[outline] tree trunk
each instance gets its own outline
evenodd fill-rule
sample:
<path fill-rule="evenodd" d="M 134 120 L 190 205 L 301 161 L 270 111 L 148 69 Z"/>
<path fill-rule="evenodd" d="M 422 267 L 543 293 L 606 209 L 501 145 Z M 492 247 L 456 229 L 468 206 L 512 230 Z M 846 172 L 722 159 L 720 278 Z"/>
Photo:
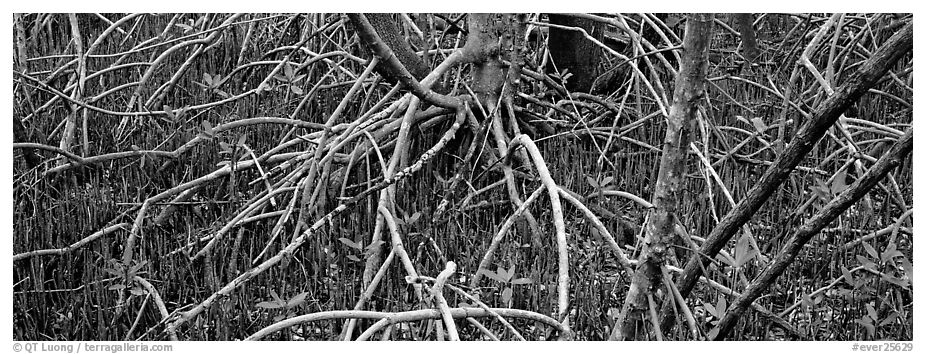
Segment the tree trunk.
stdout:
<path fill-rule="evenodd" d="M 391 48 L 393 52 L 399 60 L 412 75 L 417 80 L 422 80 L 430 71 L 428 66 L 412 49 L 406 37 L 402 35 L 391 14 L 385 13 L 369 13 L 364 14 L 379 36 L 386 45 Z M 382 63 L 376 66 L 376 71 L 393 83 L 398 81 L 398 73 L 386 65 Z M 363 35 L 363 32 L 358 32 L 361 40 L 368 49 L 371 44 L 373 39 Z M 357 17 L 361 14 L 347 14 L 352 23 L 356 26 Z"/>
<path fill-rule="evenodd" d="M 662 283 L 662 272 L 668 245 L 673 236 L 676 223 L 676 211 L 684 186 L 691 132 L 695 129 L 698 107 L 705 94 L 705 80 L 713 23 L 713 14 L 690 14 L 687 21 L 683 43 L 684 52 L 669 114 L 658 176 L 653 197 L 653 206 L 646 229 L 646 238 L 640 258 L 640 262 L 633 276 L 629 290 L 619 317 L 611 334 L 611 340 L 633 340 L 644 339 L 637 330 L 643 326 L 643 314 L 651 305 L 648 300 Z"/>
<path fill-rule="evenodd" d="M 599 64 L 601 57 L 601 48 L 586 37 L 582 32 L 551 27 L 549 33 L 548 46 L 553 65 L 546 68 L 549 73 L 557 70 L 561 73 L 568 71 L 572 76 L 565 80 L 565 87 L 572 92 L 588 92 L 599 73 Z M 604 24 L 596 21 L 562 14 L 549 14 L 549 20 L 551 24 L 580 28 L 599 41 L 603 40 Z"/>
<path fill-rule="evenodd" d="M 751 13 L 737 13 L 733 15 L 735 29 L 739 32 L 742 46 L 742 54 L 747 61 L 752 62 L 758 57 L 759 53 L 755 31 L 753 27 L 753 17 Z"/>

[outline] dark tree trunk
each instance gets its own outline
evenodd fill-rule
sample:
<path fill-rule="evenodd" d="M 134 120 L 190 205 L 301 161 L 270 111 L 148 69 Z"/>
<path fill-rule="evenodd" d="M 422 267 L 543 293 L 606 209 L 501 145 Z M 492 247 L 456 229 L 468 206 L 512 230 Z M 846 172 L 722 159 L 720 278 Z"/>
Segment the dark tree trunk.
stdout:
<path fill-rule="evenodd" d="M 753 17 L 751 13 L 737 13 L 733 15 L 735 29 L 739 32 L 742 46 L 742 54 L 747 61 L 752 62 L 758 57 L 759 53 L 755 31 L 753 27 Z"/>
<path fill-rule="evenodd" d="M 554 66 L 560 73 L 567 72 L 573 74 L 565 81 L 565 87 L 571 92 L 588 92 L 599 73 L 599 64 L 601 57 L 601 48 L 578 31 L 551 27 L 549 33 L 548 46 L 553 65 L 547 67 L 547 72 L 554 72 Z M 549 20 L 551 24 L 581 28 L 599 41 L 603 40 L 604 28 L 603 23 L 595 21 L 562 14 L 549 14 Z"/>
<path fill-rule="evenodd" d="M 366 13 L 366 17 L 384 43 L 390 48 L 399 60 L 413 77 L 420 81 L 430 72 L 429 68 L 425 63 L 412 49 L 406 37 L 400 32 L 398 27 L 393 19 L 391 14 L 385 13 Z M 381 63 L 377 66 L 376 70 L 390 81 L 394 82 L 398 81 L 399 74 L 387 66 Z M 373 38 L 366 38 L 361 31 L 361 40 L 368 49 Z M 360 14 L 349 14 L 347 15 L 356 26 L 356 18 Z"/>

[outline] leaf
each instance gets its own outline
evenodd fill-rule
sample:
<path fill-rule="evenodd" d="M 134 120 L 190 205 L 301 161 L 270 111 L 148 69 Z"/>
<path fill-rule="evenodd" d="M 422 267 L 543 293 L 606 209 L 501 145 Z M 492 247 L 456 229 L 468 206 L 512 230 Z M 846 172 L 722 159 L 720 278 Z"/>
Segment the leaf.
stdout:
<path fill-rule="evenodd" d="M 513 295 L 513 291 L 511 287 L 506 287 L 503 291 L 501 297 L 503 303 L 507 303 L 512 299 Z"/>
<path fill-rule="evenodd" d="M 801 302 L 802 306 L 805 310 L 809 310 L 813 308 L 814 304 L 812 300 L 808 294 L 804 293 L 805 294 L 802 294 Z"/>
<path fill-rule="evenodd" d="M 708 303 L 705 302 L 703 305 L 704 309 L 715 318 L 719 318 L 721 316 L 720 315 L 717 310 L 712 304 Z"/>
<path fill-rule="evenodd" d="M 128 272 L 129 274 L 134 276 L 138 271 L 148 263 L 148 261 L 143 261 L 141 262 L 140 262 L 131 267 Z"/>
<path fill-rule="evenodd" d="M 606 186 L 610 184 L 614 179 L 613 176 L 610 176 L 603 178 L 600 184 L 602 186 Z"/>
<path fill-rule="evenodd" d="M 889 282 L 898 286 L 902 288 L 907 289 L 909 284 L 909 280 L 907 279 L 898 278 L 885 274 L 884 273 L 881 277 L 882 280 Z"/>
<path fill-rule="evenodd" d="M 878 326 L 883 326 L 891 323 L 895 321 L 899 317 L 899 313 L 897 312 L 891 312 L 886 318 L 879 322 Z"/>
<path fill-rule="evenodd" d="M 505 283 L 507 281 L 496 273 L 488 270 L 483 269 L 483 270 L 478 271 L 480 272 L 486 276 L 498 282 Z"/>
<path fill-rule="evenodd" d="M 361 262 L 362 260 L 356 256 L 352 255 L 347 255 L 346 258 L 355 262 Z"/>
<path fill-rule="evenodd" d="M 819 199 L 825 202 L 831 198 L 831 194 L 829 188 L 825 185 L 823 181 L 819 179 L 816 179 L 818 185 L 809 187 L 811 192 L 816 195 Z"/>
<path fill-rule="evenodd" d="M 147 292 L 143 289 L 138 287 L 134 287 L 130 289 L 130 293 L 133 295 L 137 296 L 141 296 L 147 294 Z"/>
<path fill-rule="evenodd" d="M 854 322 L 859 324 L 863 326 L 871 337 L 875 334 L 875 328 L 871 322 L 871 320 L 866 317 L 867 318 L 861 319 L 863 320 L 855 319 Z"/>
<path fill-rule="evenodd" d="M 384 244 L 385 244 L 385 241 L 379 240 L 367 246 L 364 250 L 364 256 L 367 257 L 371 256 L 374 253 Z"/>
<path fill-rule="evenodd" d="M 840 266 L 840 269 L 844 277 L 846 282 L 850 285 L 854 285 L 855 284 L 855 280 L 850 270 L 844 266 Z"/>
<path fill-rule="evenodd" d="M 717 310 L 719 315 L 720 316 L 717 316 L 722 318 L 725 314 L 727 310 L 727 305 L 725 297 L 720 297 L 717 302 L 716 309 Z"/>
<path fill-rule="evenodd" d="M 877 320 L 878 319 L 878 315 L 871 302 L 867 303 L 866 304 L 867 317 L 868 317 L 873 320 Z"/>
<path fill-rule="evenodd" d="M 837 195 L 841 193 L 848 188 L 846 181 L 846 176 L 847 170 L 843 169 L 835 175 L 830 189 L 833 195 Z"/>
<path fill-rule="evenodd" d="M 304 292 L 299 294 L 298 294 L 289 299 L 286 304 L 286 308 L 292 308 L 300 305 L 304 303 L 306 298 L 308 294 L 308 292 Z"/>
<path fill-rule="evenodd" d="M 163 109 L 165 113 L 171 120 L 172 121 L 176 122 L 176 117 L 172 109 L 169 105 L 163 105 Z"/>
<path fill-rule="evenodd" d="M 764 122 L 762 118 L 760 117 L 755 117 L 751 119 L 751 122 L 760 134 L 764 134 L 768 127 Z"/>
<path fill-rule="evenodd" d="M 105 272 L 118 277 L 121 277 L 125 275 L 121 269 L 111 268 L 105 268 L 104 270 Z"/>
<path fill-rule="evenodd" d="M 531 284 L 533 283 L 532 279 L 528 278 L 518 278 L 511 281 L 511 284 L 516 285 L 520 285 Z"/>
<path fill-rule="evenodd" d="M 127 287 L 123 284 L 113 284 L 107 288 L 108 290 L 119 291 L 120 291 L 126 288 Z"/>
<path fill-rule="evenodd" d="M 869 255 L 872 259 L 880 259 L 877 250 L 871 245 L 867 242 L 863 242 L 862 244 L 865 250 Z"/>
<path fill-rule="evenodd" d="M 208 73 L 203 72 L 203 80 L 206 85 L 211 88 L 214 85 L 212 76 Z"/>
<path fill-rule="evenodd" d="M 285 64 L 284 65 L 284 75 L 285 75 L 287 79 L 289 79 L 293 78 L 294 74 L 294 72 L 292 66 L 287 63 Z"/>
<path fill-rule="evenodd" d="M 895 257 L 904 256 L 901 252 L 897 250 L 896 245 L 894 242 L 888 244 L 884 251 L 880 255 L 880 259 L 882 263 L 887 263 L 888 261 L 892 261 Z"/>
<path fill-rule="evenodd" d="M 861 265 L 867 269 L 872 270 L 877 270 L 878 266 L 869 259 L 865 257 L 862 255 L 856 255 L 857 260 L 861 263 Z"/>
<path fill-rule="evenodd" d="M 911 262 L 905 257 L 903 257 L 900 262 L 904 272 L 907 278 L 912 279 L 913 277 L 912 270 L 913 272 L 913 267 Z"/>
<path fill-rule="evenodd" d="M 510 279 L 511 278 L 508 273 L 508 271 L 504 268 L 503 267 L 499 266 L 496 271 L 496 275 L 497 275 L 501 282 L 507 283 Z"/>
<path fill-rule="evenodd" d="M 299 95 L 303 95 L 304 93 L 303 89 L 301 87 L 293 85 L 292 86 L 291 84 L 290 89 L 294 94 Z"/>
<path fill-rule="evenodd" d="M 342 237 L 338 239 L 338 240 L 349 247 L 359 250 L 362 250 L 362 247 L 360 245 L 349 239 L 344 237 Z"/>
<path fill-rule="evenodd" d="M 748 237 L 745 233 L 738 238 L 735 248 L 734 261 L 734 268 L 740 268 L 757 255 L 758 253 L 756 250 L 752 249 L 748 241 Z"/>
<path fill-rule="evenodd" d="M 203 120 L 201 123 L 203 130 L 203 131 L 208 137 L 212 137 L 214 133 L 214 129 L 211 123 L 207 120 Z"/>
<path fill-rule="evenodd" d="M 270 293 L 272 297 L 277 303 L 281 304 L 285 304 L 285 303 L 274 290 L 272 290 L 271 288 Z"/>
<path fill-rule="evenodd" d="M 236 145 L 239 146 L 244 146 L 246 141 L 247 141 L 248 135 L 247 133 L 243 133 L 238 139 Z"/>
<path fill-rule="evenodd" d="M 507 274 L 508 272 L 507 280 L 505 281 L 510 282 L 512 278 L 513 279 L 515 272 L 515 266 L 513 263 L 512 266 L 508 269 Z"/>
<path fill-rule="evenodd" d="M 596 180 L 592 178 L 593 177 L 586 175 L 588 176 L 585 176 L 587 182 L 592 188 L 596 190 L 600 189 L 600 187 Z"/>

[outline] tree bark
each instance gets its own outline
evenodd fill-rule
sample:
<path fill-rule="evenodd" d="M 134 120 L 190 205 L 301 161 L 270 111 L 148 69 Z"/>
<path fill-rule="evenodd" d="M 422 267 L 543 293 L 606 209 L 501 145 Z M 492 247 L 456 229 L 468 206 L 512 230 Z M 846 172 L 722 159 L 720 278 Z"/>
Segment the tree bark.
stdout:
<path fill-rule="evenodd" d="M 909 23 L 886 42 L 859 68 L 858 72 L 829 97 L 801 128 L 785 150 L 748 192 L 745 198 L 726 214 L 708 236 L 698 252 L 699 256 L 695 256 L 690 259 L 676 284 L 683 296 L 688 296 L 702 273 L 702 264 L 710 261 L 739 229 L 764 203 L 793 170 L 848 107 L 855 103 L 865 93 L 902 57 L 912 49 L 913 23 Z M 663 308 L 662 314 L 664 331 L 670 330 L 674 323 L 670 309 Z"/>
<path fill-rule="evenodd" d="M 639 265 L 634 273 L 630 287 L 619 317 L 611 334 L 611 340 L 633 340 L 642 339 L 637 330 L 643 324 L 643 315 L 651 304 L 647 301 L 662 283 L 662 272 L 668 245 L 674 233 L 677 218 L 676 212 L 684 186 L 691 132 L 695 129 L 696 119 L 699 104 L 705 95 L 705 82 L 713 23 L 714 14 L 690 14 L 687 21 L 683 43 L 684 52 L 669 114 L 658 175 L 653 198 L 653 206 L 646 229 L 646 237 Z"/>
<path fill-rule="evenodd" d="M 735 29 L 739 32 L 742 46 L 742 54 L 747 61 L 752 62 L 758 57 L 759 53 L 755 31 L 753 27 L 753 15 L 750 13 L 735 13 L 733 16 Z"/>
<path fill-rule="evenodd" d="M 362 15 L 364 15 L 382 40 L 393 52 L 398 59 L 412 75 L 417 80 L 422 80 L 430 71 L 428 66 L 412 49 L 406 37 L 402 35 L 391 14 L 385 13 L 367 13 Z M 376 67 L 378 73 L 394 83 L 399 81 L 399 72 L 382 63 Z M 369 50 L 374 40 L 370 36 L 366 35 L 362 31 L 358 31 L 359 38 Z M 357 19 L 361 14 L 352 13 L 347 15 L 352 23 L 357 27 Z"/>
<path fill-rule="evenodd" d="M 750 283 L 742 294 L 730 306 L 718 325 L 719 330 L 713 340 L 721 340 L 728 335 L 739 318 L 756 298 L 760 296 L 785 270 L 794 260 L 805 244 L 822 229 L 844 212 L 867 193 L 894 168 L 901 164 L 912 149 L 912 128 L 909 128 L 905 134 L 893 145 L 886 155 L 882 157 L 860 178 L 851 185 L 843 192 L 826 204 L 820 212 L 798 228 L 769 266 L 754 280 Z"/>
<path fill-rule="evenodd" d="M 581 32 L 551 27 L 549 32 L 548 45 L 550 56 L 555 67 L 561 73 L 567 71 L 572 74 L 565 82 L 565 87 L 572 92 L 589 92 L 595 79 L 599 73 L 598 69 L 601 56 L 601 48 L 584 36 Z M 596 21 L 563 14 L 549 14 L 549 20 L 551 24 L 581 28 L 600 41 L 604 39 L 604 24 Z M 552 67 L 547 67 L 548 72 L 554 71 Z"/>

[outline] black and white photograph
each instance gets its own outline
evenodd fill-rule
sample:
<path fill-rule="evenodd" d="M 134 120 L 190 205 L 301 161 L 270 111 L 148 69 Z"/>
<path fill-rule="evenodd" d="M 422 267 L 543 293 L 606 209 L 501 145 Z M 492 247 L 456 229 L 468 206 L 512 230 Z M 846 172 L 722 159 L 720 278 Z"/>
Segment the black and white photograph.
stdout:
<path fill-rule="evenodd" d="M 913 352 L 913 13 L 771 12 L 739 13 L 611 12 L 391 12 L 299 13 L 217 12 L 204 5 L 201 12 L 12 12 L 11 28 L 11 177 L 11 320 L 14 353 L 76 352 L 111 352 L 180 351 L 183 342 L 415 341 L 748 342 L 752 349 L 774 342 L 828 342 L 829 351 Z M 619 353 L 620 343 L 595 347 Z"/>

